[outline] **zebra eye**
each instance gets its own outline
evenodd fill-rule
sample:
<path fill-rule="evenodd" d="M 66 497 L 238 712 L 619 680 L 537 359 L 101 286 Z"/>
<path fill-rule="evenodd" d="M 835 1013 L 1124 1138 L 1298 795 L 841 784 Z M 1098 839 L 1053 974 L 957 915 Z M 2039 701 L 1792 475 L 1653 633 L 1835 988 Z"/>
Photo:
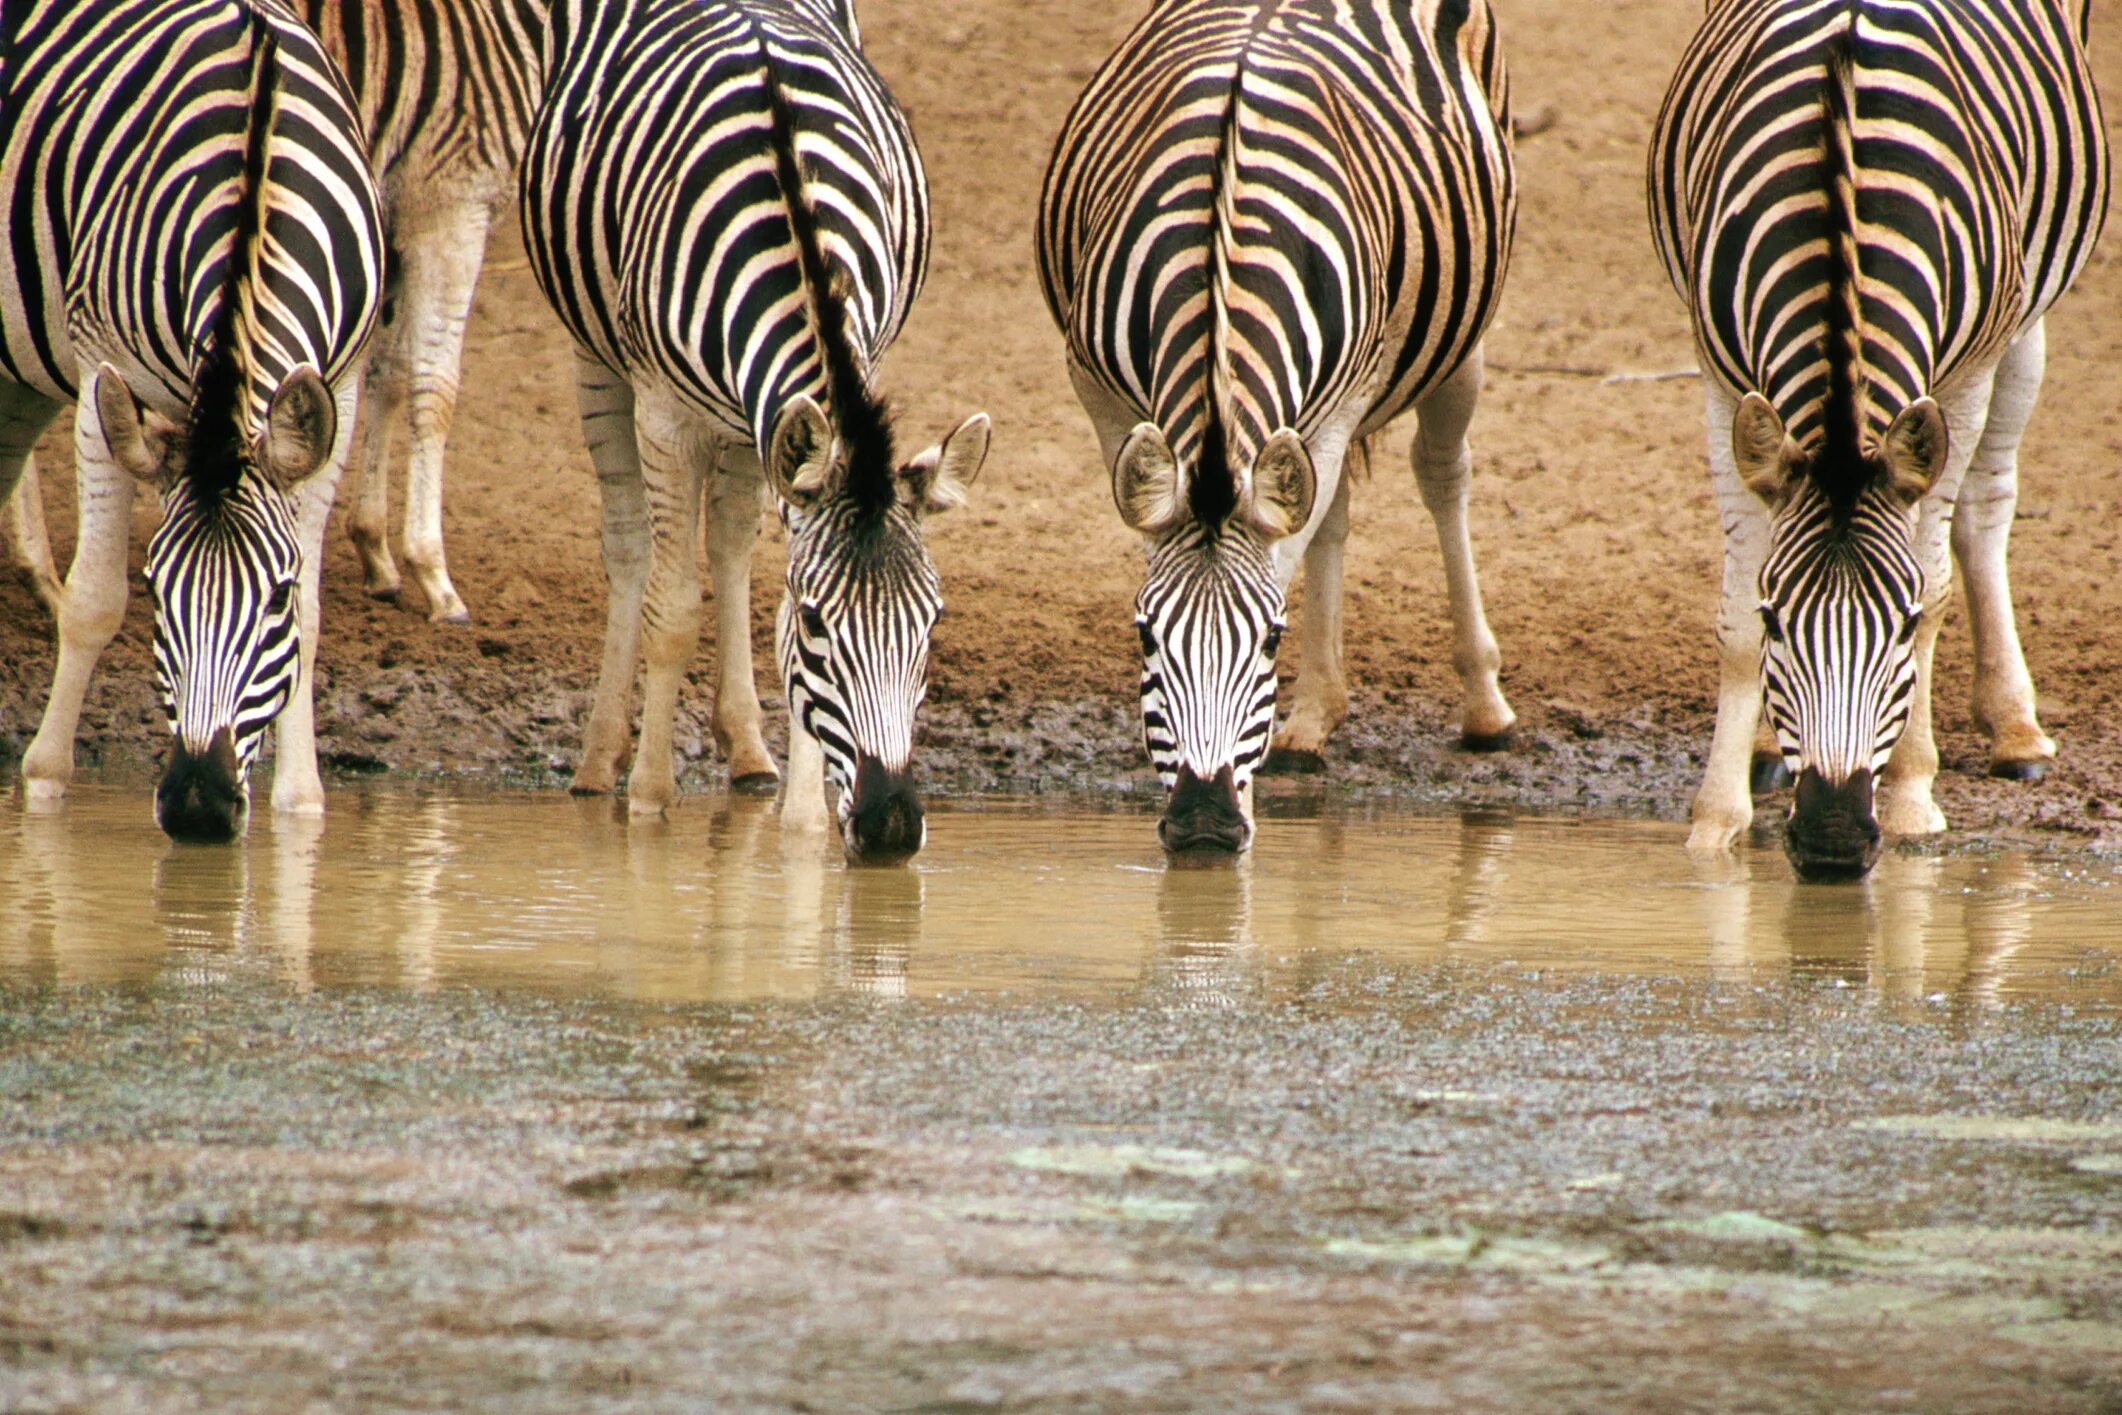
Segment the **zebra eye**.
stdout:
<path fill-rule="evenodd" d="M 1783 641 L 1783 631 L 1779 620 L 1772 606 L 1765 603 L 1760 608 L 1764 631 L 1769 641 L 1779 643 Z"/>
<path fill-rule="evenodd" d="M 1898 637 L 1899 641 L 1905 643 L 1912 640 L 1921 624 L 1922 613 L 1920 608 L 1911 611 L 1899 630 Z"/>
<path fill-rule="evenodd" d="M 808 602 L 801 604 L 799 613 L 805 633 L 814 638 L 822 638 L 826 636 L 826 626 L 822 614 L 816 605 Z"/>
<path fill-rule="evenodd" d="M 1148 620 L 1144 618 L 1139 618 L 1135 621 L 1144 657 L 1151 657 L 1155 651 L 1155 639 Z"/>
<path fill-rule="evenodd" d="M 268 602 L 268 612 L 275 615 L 286 613 L 295 587 L 295 580 L 282 581 L 276 586 Z"/>
<path fill-rule="evenodd" d="M 1272 659 L 1277 654 L 1283 634 L 1284 624 L 1276 623 L 1271 625 L 1263 643 L 1262 652 L 1263 656 Z"/>

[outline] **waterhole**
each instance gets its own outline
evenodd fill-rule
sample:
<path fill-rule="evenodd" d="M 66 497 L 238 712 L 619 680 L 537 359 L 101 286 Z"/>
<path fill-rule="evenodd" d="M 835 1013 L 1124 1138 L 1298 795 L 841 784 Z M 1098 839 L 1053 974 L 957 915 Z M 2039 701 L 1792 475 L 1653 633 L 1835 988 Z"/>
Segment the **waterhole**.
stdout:
<path fill-rule="evenodd" d="M 174 845 L 160 835 L 138 790 L 87 785 L 53 813 L 0 812 L 0 967 L 14 981 L 180 984 L 266 969 L 291 986 L 515 989 L 675 1002 L 802 998 L 829 994 L 1131 997 L 1144 988 L 1209 1001 L 1300 995 L 1320 971 L 1361 959 L 1770 982 L 1806 975 L 1900 999 L 1993 1006 L 2039 995 L 2107 1011 L 2122 1006 L 2122 888 L 2112 867 L 2008 853 L 1891 853 L 1861 885 L 1801 885 L 1775 850 L 1755 848 L 1715 867 L 1691 863 L 1678 825 L 1498 815 L 1432 816 L 1353 808 L 1263 822 L 1254 851 L 1233 865 L 1174 866 L 1158 851 L 1149 817 L 1000 798 L 935 803 L 927 848 L 908 869 L 849 870 L 827 840 L 784 837 L 771 801 L 692 797 L 665 823 L 629 822 L 622 801 L 384 786 L 339 791 L 322 822 L 259 817 L 236 849 Z"/>

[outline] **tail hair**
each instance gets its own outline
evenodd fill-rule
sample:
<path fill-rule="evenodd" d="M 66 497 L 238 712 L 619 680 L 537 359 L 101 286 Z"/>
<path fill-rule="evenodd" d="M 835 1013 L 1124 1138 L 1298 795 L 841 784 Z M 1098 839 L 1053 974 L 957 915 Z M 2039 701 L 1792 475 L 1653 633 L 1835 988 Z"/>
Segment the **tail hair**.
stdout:
<path fill-rule="evenodd" d="M 1188 507 L 1196 521 L 1204 527 L 1221 524 L 1235 509 L 1239 500 L 1238 473 L 1231 465 L 1229 453 L 1231 368 L 1231 339 L 1229 301 L 1237 177 L 1237 110 L 1244 73 L 1241 58 L 1224 114 L 1215 159 L 1208 279 L 1210 357 L 1207 361 L 1204 428 L 1194 471 L 1187 484 Z"/>

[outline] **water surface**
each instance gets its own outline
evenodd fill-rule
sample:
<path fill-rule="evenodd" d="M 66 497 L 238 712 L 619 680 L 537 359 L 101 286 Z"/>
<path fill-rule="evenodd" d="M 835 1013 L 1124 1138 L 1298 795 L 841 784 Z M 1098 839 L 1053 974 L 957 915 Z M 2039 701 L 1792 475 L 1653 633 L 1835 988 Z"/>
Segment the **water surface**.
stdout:
<path fill-rule="evenodd" d="M 19 982 L 199 984 L 265 969 L 293 987 L 474 987 L 682 1002 L 808 997 L 848 991 L 893 995 L 970 993 L 1122 999 L 1150 992 L 1214 1003 L 1300 994 L 1322 971 L 1361 957 L 1396 966 L 1443 963 L 1757 982 L 1811 974 L 1897 998 L 1983 1007 L 2038 995 L 2109 1011 L 2122 1003 L 2122 891 L 2111 868 L 2007 853 L 1894 853 L 1861 885 L 1801 885 L 1771 846 L 1707 868 L 1687 859 L 1679 825 L 1359 811 L 1263 821 L 1255 851 L 1236 865 L 1173 868 L 1158 851 L 1148 817 L 1008 800 L 938 804 L 927 849 L 911 869 L 849 870 L 826 841 L 784 839 L 770 801 L 690 797 L 668 823 L 630 823 L 621 803 L 539 794 L 442 791 L 394 786 L 338 790 L 322 823 L 260 817 L 239 848 L 176 846 L 160 836 L 139 789 L 88 785 L 53 813 L 0 812 L 0 976 Z"/>

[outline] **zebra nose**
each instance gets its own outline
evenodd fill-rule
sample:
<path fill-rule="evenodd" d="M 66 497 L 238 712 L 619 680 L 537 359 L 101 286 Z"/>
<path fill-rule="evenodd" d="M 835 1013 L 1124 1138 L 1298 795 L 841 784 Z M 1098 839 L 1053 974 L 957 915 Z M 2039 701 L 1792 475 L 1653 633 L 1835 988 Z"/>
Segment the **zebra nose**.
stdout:
<path fill-rule="evenodd" d="M 156 820 L 172 839 L 208 843 L 227 843 L 240 834 L 246 818 L 248 803 L 231 731 L 224 727 L 212 738 L 205 753 L 194 753 L 180 737 L 173 742 L 170 759 L 156 792 Z"/>
<path fill-rule="evenodd" d="M 908 768 L 889 769 L 873 757 L 858 756 L 853 789 L 853 802 L 842 840 L 851 862 L 867 864 L 897 864 L 918 853 L 925 840 L 924 812 Z"/>
<path fill-rule="evenodd" d="M 1250 829 L 1241 808 L 1231 766 L 1225 764 L 1212 779 L 1199 777 L 1188 764 L 1181 764 L 1170 800 L 1157 828 L 1161 845 L 1170 853 L 1206 852 L 1237 853 L 1249 844 Z"/>
<path fill-rule="evenodd" d="M 1817 768 L 1807 767 L 1798 778 L 1793 807 L 1785 832 L 1785 850 L 1801 878 L 1815 882 L 1859 879 L 1871 869 L 1880 851 L 1881 832 L 1873 813 L 1873 780 L 1870 770 L 1861 768 L 1841 783 L 1829 783 Z"/>

